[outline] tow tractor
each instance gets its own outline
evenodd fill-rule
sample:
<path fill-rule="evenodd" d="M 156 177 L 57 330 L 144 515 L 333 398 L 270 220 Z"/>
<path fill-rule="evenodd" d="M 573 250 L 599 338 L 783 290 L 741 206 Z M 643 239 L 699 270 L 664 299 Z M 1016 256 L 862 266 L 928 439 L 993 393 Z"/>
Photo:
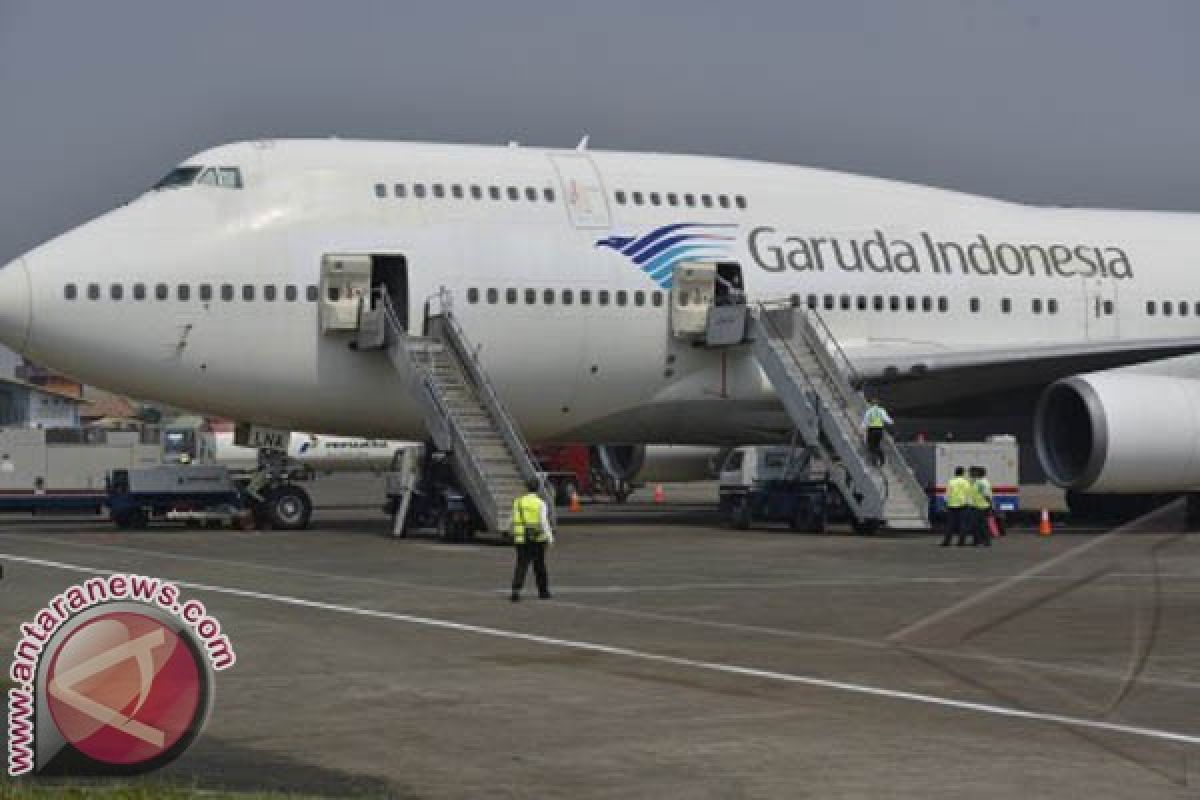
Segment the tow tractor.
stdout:
<path fill-rule="evenodd" d="M 757 523 L 784 523 L 795 531 L 824 532 L 827 522 L 847 520 L 848 511 L 835 485 L 814 465 L 810 452 L 802 446 L 779 446 L 740 447 L 732 450 L 720 472 L 719 508 L 733 527 L 745 530 Z"/>

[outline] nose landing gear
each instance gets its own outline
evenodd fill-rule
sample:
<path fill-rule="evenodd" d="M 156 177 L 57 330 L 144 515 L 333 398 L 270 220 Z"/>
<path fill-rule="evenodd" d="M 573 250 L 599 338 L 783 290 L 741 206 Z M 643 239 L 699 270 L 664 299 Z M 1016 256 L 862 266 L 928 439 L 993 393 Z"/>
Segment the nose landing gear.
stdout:
<path fill-rule="evenodd" d="M 245 493 L 249 500 L 256 526 L 261 529 L 288 530 L 305 530 L 308 526 L 312 511 L 312 502 L 307 492 L 299 486 L 290 482 L 289 477 L 294 471 L 290 466 L 287 454 L 281 450 L 260 449 L 258 453 L 258 469 L 245 487 Z"/>

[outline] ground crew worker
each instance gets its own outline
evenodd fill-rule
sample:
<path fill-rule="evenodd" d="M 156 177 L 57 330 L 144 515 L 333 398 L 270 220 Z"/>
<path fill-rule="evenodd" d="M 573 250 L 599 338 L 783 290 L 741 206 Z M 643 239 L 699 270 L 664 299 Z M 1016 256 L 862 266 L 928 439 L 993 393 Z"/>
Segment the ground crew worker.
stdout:
<path fill-rule="evenodd" d="M 530 479 L 527 483 L 528 492 L 514 499 L 512 511 L 512 534 L 517 553 L 510 600 L 518 603 L 528 569 L 532 562 L 540 597 L 548 600 L 551 596 L 548 586 L 548 576 L 545 561 L 545 549 L 555 541 L 550 525 L 547 505 L 538 492 L 540 485 L 536 479 Z"/>
<path fill-rule="evenodd" d="M 990 482 L 985 478 L 986 472 L 982 467 L 972 466 L 969 471 L 970 483 L 970 532 L 975 546 L 991 546 L 990 535 L 987 528 L 987 516 L 991 509 L 992 500 Z M 965 537 L 960 537 L 959 544 L 963 543 Z"/>
<path fill-rule="evenodd" d="M 954 476 L 947 482 L 945 494 L 946 512 L 946 527 L 940 546 L 946 547 L 951 545 L 953 537 L 959 536 L 959 544 L 964 544 L 964 528 L 966 508 L 971 488 L 970 483 L 965 475 L 965 469 L 961 466 L 956 466 Z"/>
<path fill-rule="evenodd" d="M 885 426 L 894 424 L 888 412 L 872 398 L 864 414 L 862 424 L 866 431 L 866 444 L 869 452 L 876 466 L 882 466 L 884 462 L 884 456 L 882 446 L 882 442 Z"/>

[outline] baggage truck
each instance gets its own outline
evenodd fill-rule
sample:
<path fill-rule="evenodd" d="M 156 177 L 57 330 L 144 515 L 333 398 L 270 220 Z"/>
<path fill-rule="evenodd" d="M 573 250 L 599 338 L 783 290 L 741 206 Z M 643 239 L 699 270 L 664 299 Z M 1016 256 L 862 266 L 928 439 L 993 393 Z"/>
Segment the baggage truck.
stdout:
<path fill-rule="evenodd" d="M 999 512 L 1016 512 L 1019 508 L 1018 444 L 1014 436 L 1008 435 L 995 435 L 983 441 L 913 442 L 898 445 L 917 478 L 929 496 L 931 514 L 945 512 L 945 485 L 953 475 L 956 467 L 961 466 L 967 469 L 973 466 L 983 467 L 992 486 L 994 509 Z"/>
<path fill-rule="evenodd" d="M 114 524 L 120 528 L 145 528 L 152 519 L 172 519 L 211 524 L 238 523 L 248 527 L 253 522 L 243 494 L 224 466 L 176 464 L 113 470 L 108 479 L 106 501 Z"/>

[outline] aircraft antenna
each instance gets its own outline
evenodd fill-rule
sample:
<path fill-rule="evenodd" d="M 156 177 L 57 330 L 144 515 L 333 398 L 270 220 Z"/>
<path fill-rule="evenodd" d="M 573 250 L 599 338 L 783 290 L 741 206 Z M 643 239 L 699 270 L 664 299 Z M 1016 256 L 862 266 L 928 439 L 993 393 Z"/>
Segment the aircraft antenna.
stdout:
<path fill-rule="evenodd" d="M 584 134 L 575 149 L 579 152 L 585 152 L 588 147 L 590 136 L 589 134 Z"/>

